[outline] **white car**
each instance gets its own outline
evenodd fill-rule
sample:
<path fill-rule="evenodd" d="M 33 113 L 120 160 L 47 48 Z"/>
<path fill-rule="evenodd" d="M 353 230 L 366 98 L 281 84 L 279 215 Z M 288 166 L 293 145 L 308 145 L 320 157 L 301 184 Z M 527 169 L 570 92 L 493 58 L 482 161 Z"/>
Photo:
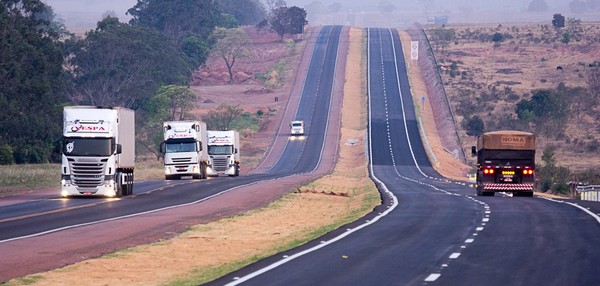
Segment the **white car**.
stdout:
<path fill-rule="evenodd" d="M 290 124 L 291 130 L 290 134 L 293 135 L 304 135 L 304 121 L 300 121 L 296 120 L 297 121 L 292 121 Z"/>

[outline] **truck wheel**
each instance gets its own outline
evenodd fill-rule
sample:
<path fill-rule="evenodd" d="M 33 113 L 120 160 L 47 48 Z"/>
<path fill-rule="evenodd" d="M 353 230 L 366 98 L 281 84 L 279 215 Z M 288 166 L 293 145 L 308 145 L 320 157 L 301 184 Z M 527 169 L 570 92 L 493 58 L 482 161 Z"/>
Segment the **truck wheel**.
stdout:
<path fill-rule="evenodd" d="M 116 179 L 116 197 L 119 198 L 123 196 L 124 188 L 122 176 L 122 173 L 119 171 L 115 173 Z"/>
<path fill-rule="evenodd" d="M 200 170 L 201 174 L 201 179 L 207 179 L 207 165 L 203 163 L 201 166 Z"/>
<path fill-rule="evenodd" d="M 235 170 L 233 176 L 237 176 L 235 177 L 239 176 L 240 168 L 239 163 L 236 163 L 235 166 Z"/>
<path fill-rule="evenodd" d="M 127 191 L 127 195 L 133 195 L 133 188 L 134 178 L 134 174 L 135 173 L 132 172 L 128 173 L 128 178 Z"/>
<path fill-rule="evenodd" d="M 481 185 L 478 184 L 476 188 L 476 190 L 477 196 L 481 196 L 483 195 L 482 193 L 482 189 Z"/>

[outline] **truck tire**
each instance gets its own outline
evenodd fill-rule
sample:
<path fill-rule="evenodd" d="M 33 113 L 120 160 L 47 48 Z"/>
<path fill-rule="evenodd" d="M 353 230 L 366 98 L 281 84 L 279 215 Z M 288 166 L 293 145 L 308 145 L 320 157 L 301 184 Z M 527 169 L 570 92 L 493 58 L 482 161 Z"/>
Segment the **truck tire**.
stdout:
<path fill-rule="evenodd" d="M 204 163 L 202 163 L 200 169 L 201 175 L 201 179 L 207 179 L 207 165 Z"/>
<path fill-rule="evenodd" d="M 116 180 L 116 197 L 119 198 L 123 196 L 124 192 L 124 188 L 122 172 L 121 171 L 117 171 L 115 174 Z"/>

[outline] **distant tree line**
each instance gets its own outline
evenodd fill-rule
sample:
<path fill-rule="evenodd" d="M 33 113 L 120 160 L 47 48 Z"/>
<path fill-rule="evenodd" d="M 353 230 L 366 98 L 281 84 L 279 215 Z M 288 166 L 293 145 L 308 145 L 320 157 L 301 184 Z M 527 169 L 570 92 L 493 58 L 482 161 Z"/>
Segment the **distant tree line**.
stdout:
<path fill-rule="evenodd" d="M 56 162 L 60 160 L 60 142 L 62 131 L 62 107 L 66 105 L 86 105 L 123 106 L 136 110 L 138 143 L 152 149 L 158 121 L 186 118 L 190 107 L 181 98 L 191 98 L 188 83 L 194 70 L 203 65 L 219 38 L 213 37 L 213 31 L 218 27 L 231 29 L 243 25 L 255 25 L 268 17 L 264 5 L 258 0 L 139 0 L 127 13 L 133 18 L 127 23 L 122 23 L 117 18 L 109 16 L 99 21 L 96 28 L 87 32 L 81 37 L 68 33 L 61 21 L 57 19 L 52 8 L 40 0 L 2 0 L 0 6 L 0 103 L 3 109 L 0 115 L 0 164 Z M 297 18 L 284 20 L 288 23 L 299 23 Z"/>

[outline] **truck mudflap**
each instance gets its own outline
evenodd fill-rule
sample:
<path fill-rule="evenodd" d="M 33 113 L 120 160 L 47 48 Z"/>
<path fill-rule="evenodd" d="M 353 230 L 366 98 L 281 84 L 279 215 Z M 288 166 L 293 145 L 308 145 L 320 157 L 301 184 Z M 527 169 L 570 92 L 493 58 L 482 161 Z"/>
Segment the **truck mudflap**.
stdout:
<path fill-rule="evenodd" d="M 483 186 L 483 190 L 506 191 L 533 191 L 533 184 L 513 184 L 491 183 L 487 183 L 489 184 L 484 183 Z"/>

